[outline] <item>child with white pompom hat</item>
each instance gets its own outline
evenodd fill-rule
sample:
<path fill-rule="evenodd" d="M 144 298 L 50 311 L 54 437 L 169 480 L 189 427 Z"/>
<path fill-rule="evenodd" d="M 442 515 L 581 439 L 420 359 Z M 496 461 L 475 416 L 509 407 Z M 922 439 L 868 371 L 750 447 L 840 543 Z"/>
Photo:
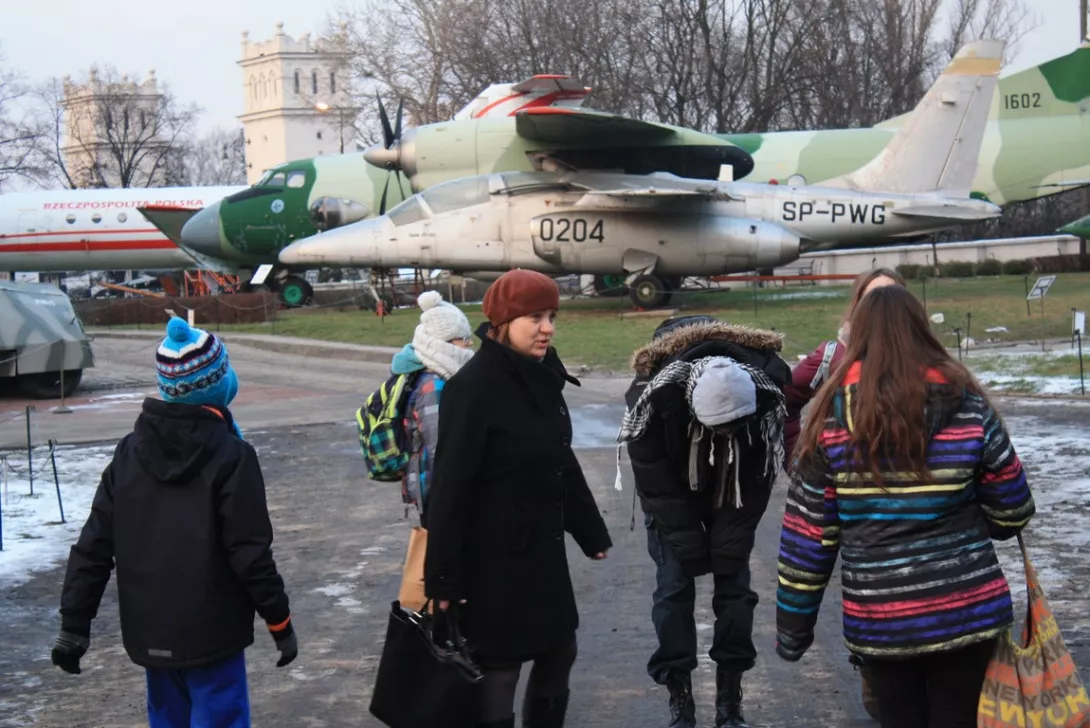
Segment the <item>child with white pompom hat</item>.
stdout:
<path fill-rule="evenodd" d="M 442 295 L 434 290 L 420 294 L 417 301 L 422 313 L 412 341 L 394 356 L 391 368 L 392 374 L 417 374 L 405 414 L 405 432 L 411 447 L 409 461 L 403 483 L 403 501 L 422 511 L 430 482 L 432 464 L 438 437 L 439 402 L 443 386 L 473 355 L 472 331 L 468 319 L 459 308 L 443 300 Z"/>

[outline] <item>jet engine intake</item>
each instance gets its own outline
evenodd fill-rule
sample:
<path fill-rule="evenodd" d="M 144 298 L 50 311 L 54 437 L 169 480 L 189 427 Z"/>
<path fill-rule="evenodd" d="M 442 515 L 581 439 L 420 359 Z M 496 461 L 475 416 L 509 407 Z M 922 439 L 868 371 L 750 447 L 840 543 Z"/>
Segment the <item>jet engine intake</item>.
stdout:
<path fill-rule="evenodd" d="M 713 234 L 709 237 L 718 239 L 727 272 L 774 268 L 798 260 L 800 253 L 801 239 L 797 234 L 778 224 L 754 219 L 720 216 L 713 216 L 712 221 Z M 713 251 L 708 250 L 709 255 L 714 255 Z"/>
<path fill-rule="evenodd" d="M 371 214 L 370 208 L 365 204 L 346 198 L 323 197 L 315 200 L 309 208 L 309 219 L 316 229 L 323 232 L 364 219 Z"/>

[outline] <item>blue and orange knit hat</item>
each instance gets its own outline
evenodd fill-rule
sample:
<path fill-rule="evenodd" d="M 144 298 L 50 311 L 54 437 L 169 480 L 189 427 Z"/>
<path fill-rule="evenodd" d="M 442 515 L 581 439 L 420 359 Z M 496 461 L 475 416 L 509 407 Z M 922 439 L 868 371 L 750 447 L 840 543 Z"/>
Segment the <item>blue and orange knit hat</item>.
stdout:
<path fill-rule="evenodd" d="M 225 407 L 233 400 L 238 390 L 238 378 L 230 363 L 227 351 L 220 340 L 211 333 L 189 325 L 185 320 L 173 316 L 166 327 L 167 334 L 156 351 L 156 359 L 158 387 L 160 394 L 165 401 L 199 405 L 213 405 Z"/>

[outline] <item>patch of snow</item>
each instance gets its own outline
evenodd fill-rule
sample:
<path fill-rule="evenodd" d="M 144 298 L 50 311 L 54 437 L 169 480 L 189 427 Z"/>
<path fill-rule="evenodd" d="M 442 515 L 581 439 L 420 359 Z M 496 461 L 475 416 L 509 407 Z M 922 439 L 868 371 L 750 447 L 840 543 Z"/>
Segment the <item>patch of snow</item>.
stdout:
<path fill-rule="evenodd" d="M 1027 471 L 1027 478 L 1034 495 L 1036 513 L 1024 534 L 1028 552 L 1046 597 L 1054 607 L 1071 604 L 1072 608 L 1060 623 L 1065 632 L 1080 626 L 1079 620 L 1086 621 L 1085 604 L 1072 602 L 1071 597 L 1080 597 L 1085 586 L 1081 582 L 1081 574 L 1090 551 L 1090 444 L 1084 428 L 1058 427 L 1031 416 L 1015 416 L 1006 420 L 1014 446 Z M 1023 562 L 1016 539 L 995 543 L 999 559 L 1014 596 L 1019 621 L 1026 599 L 1026 582 Z"/>
<path fill-rule="evenodd" d="M 343 583 L 336 583 L 314 589 L 312 591 L 320 593 L 330 597 L 340 597 L 351 593 L 355 590 L 353 586 Z"/>
<path fill-rule="evenodd" d="M 788 292 L 766 293 L 759 294 L 759 298 L 763 300 L 784 300 L 807 299 L 838 298 L 845 296 L 845 292 L 836 290 L 826 291 L 819 290 L 815 291 L 802 291 Z"/>
<path fill-rule="evenodd" d="M 1007 333 L 1008 329 L 1003 326 L 996 326 L 985 329 L 986 333 Z"/>
<path fill-rule="evenodd" d="M 998 392 L 1010 390 L 1052 395 L 1065 395 L 1080 394 L 1082 389 L 1079 379 L 1066 377 L 1055 376 L 1051 377 L 1031 375 L 1005 374 L 988 371 L 975 371 L 974 373 L 981 383 L 990 390 Z"/>
<path fill-rule="evenodd" d="M 65 519 L 62 523 L 48 450 L 40 447 L 34 450 L 34 494 L 30 496 L 30 483 L 25 452 L 7 451 L 3 453 L 9 464 L 6 483 L 0 485 L 0 524 L 2 528 L 2 550 L 0 554 L 0 590 L 23 584 L 35 574 L 50 570 L 66 559 L 71 545 L 75 543 L 89 512 L 102 472 L 113 456 L 113 445 L 90 447 L 58 447 L 55 456 Z M 3 479 L 3 467 L 0 463 L 0 484 Z"/>
<path fill-rule="evenodd" d="M 364 614 L 368 612 L 368 608 L 364 606 L 361 606 L 361 602 L 356 599 L 348 597 L 342 597 L 336 602 L 336 606 L 343 607 L 351 614 Z"/>

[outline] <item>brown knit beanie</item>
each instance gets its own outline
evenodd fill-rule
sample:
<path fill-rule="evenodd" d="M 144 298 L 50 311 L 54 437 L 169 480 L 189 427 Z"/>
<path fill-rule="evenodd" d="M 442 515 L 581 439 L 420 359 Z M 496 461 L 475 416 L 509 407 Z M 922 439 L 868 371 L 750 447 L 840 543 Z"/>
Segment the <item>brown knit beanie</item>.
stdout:
<path fill-rule="evenodd" d="M 557 284 L 549 277 L 539 272 L 522 269 L 514 269 L 504 274 L 489 287 L 484 296 L 482 309 L 492 326 L 499 326 L 512 320 L 539 311 L 559 308 L 559 290 Z"/>

